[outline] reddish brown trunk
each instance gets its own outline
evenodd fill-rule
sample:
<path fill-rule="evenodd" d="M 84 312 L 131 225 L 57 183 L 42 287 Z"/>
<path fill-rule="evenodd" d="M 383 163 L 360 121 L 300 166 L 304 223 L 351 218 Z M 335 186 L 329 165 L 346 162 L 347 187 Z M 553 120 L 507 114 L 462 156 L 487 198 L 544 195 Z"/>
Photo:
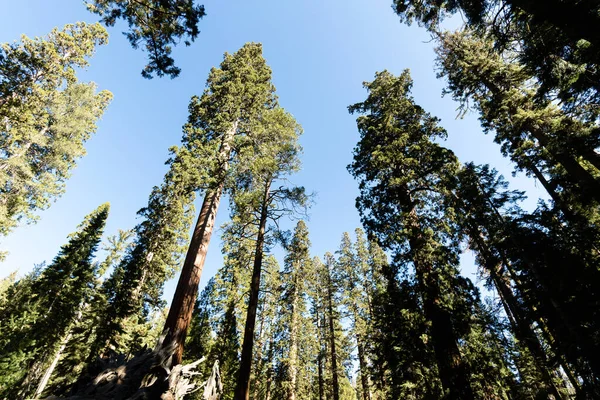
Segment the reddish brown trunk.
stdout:
<path fill-rule="evenodd" d="M 258 304 L 260 287 L 260 277 L 261 277 L 264 241 L 268 211 L 270 187 L 270 181 L 266 183 L 257 238 L 250 292 L 241 356 L 240 366 L 237 384 L 235 389 L 234 400 L 249 400 L 251 368 L 252 362 L 252 355 L 254 340 L 254 334 Z"/>
<path fill-rule="evenodd" d="M 208 249 L 223 188 L 223 183 L 215 190 L 211 191 L 206 194 L 186 257 L 165 325 L 164 331 L 168 329 L 164 344 L 175 342 L 177 346 L 172 358 L 172 365 L 176 365 L 182 362 L 183 347 L 192 316 L 202 272 Z"/>
<path fill-rule="evenodd" d="M 186 256 L 177 286 L 165 324 L 164 330 L 167 334 L 164 341 L 165 346 L 175 342 L 176 346 L 172 360 L 172 365 L 180 364 L 182 360 L 183 347 L 192 316 L 198 292 L 198 288 L 211 237 L 224 186 L 225 176 L 229 166 L 228 162 L 231 151 L 231 142 L 239 124 L 235 121 L 229 131 L 224 134 L 219 154 L 221 165 L 218 175 L 221 182 L 213 189 L 206 192 L 200 212 Z"/>

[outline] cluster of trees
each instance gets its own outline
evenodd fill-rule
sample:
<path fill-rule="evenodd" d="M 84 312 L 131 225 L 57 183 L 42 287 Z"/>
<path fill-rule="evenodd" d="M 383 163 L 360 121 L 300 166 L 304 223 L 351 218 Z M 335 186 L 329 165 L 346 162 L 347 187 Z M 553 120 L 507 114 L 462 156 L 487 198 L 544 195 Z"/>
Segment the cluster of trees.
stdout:
<path fill-rule="evenodd" d="M 16 281 L 13 274 L 0 283 L 0 397 L 25 398 L 72 392 L 109 360 L 119 362 L 163 336 L 165 345 L 174 349 L 169 366 L 205 356 L 209 361 L 197 380 L 202 383 L 218 360 L 224 387 L 222 399 L 533 399 L 600 398 L 600 261 L 599 242 L 600 170 L 598 112 L 598 6 L 591 1 L 538 3 L 525 0 L 395 1 L 393 8 L 403 21 L 423 24 L 437 41 L 437 70 L 464 111 L 476 110 L 484 132 L 492 134 L 516 169 L 538 180 L 550 197 L 531 212 L 520 207 L 525 193 L 514 191 L 492 167 L 461 161 L 442 143 L 447 134 L 438 120 L 412 99 L 410 73 L 377 72 L 373 81 L 364 83 L 368 98 L 348 108 L 356 117 L 360 136 L 349 171 L 359 182 L 357 205 L 365 231 L 343 235 L 339 249 L 320 258 L 311 254 L 309 232 L 303 218 L 311 201 L 303 187 L 290 186 L 287 178 L 300 169 L 300 124 L 279 105 L 260 43 L 248 43 L 211 70 L 203 94 L 192 97 L 180 147 L 171 147 L 164 181 L 153 189 L 136 227 L 110 238 L 103 261 L 94 261 L 109 209 L 106 203 L 88 215 L 51 263 Z M 95 47 L 107 41 L 103 26 L 78 23 L 53 32 L 45 39 L 28 39 L 0 48 L 0 233 L 5 234 L 58 196 L 111 96 L 77 80 L 73 68 L 85 66 Z M 170 55 L 170 46 L 183 36 L 194 40 L 204 9 L 190 1 L 139 1 L 95 1 L 88 6 L 110 27 L 121 17 L 129 23 L 131 44 L 144 43 L 151 57 L 143 76 L 179 74 Z M 198 287 L 221 199 L 229 201 L 230 217 L 223 230 L 223 265 L 197 298 Z M 483 300 L 478 288 L 458 270 L 465 249 L 473 251 L 480 275 L 495 298 Z M 443 17 L 460 12 L 466 17 L 465 27 L 455 32 L 441 32 Z M 182 269 L 174 297 L 167 312 L 161 293 L 165 282 Z M 298 221 L 292 234 L 280 228 L 285 216 Z M 277 245 L 286 252 L 282 268 L 272 253 Z M 197 195 L 203 200 L 193 229 Z"/>

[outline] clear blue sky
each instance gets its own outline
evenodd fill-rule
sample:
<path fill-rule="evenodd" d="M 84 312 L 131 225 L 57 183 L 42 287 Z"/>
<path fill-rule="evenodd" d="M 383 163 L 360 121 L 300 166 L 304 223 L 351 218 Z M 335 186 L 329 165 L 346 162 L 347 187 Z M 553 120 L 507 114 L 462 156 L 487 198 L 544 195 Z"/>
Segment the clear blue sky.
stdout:
<path fill-rule="evenodd" d="M 113 91 L 114 100 L 100 122 L 97 134 L 87 145 L 88 154 L 79 163 L 67 185 L 67 192 L 43 213 L 38 224 L 20 227 L 1 241 L 0 248 L 11 253 L 0 266 L 0 278 L 17 269 L 25 274 L 36 264 L 51 260 L 83 217 L 103 202 L 111 202 L 111 211 L 105 233 L 109 235 L 135 226 L 137 210 L 145 205 L 152 186 L 161 184 L 168 147 L 179 143 L 190 97 L 202 92 L 209 69 L 220 64 L 224 52 L 234 52 L 246 42 L 263 42 L 264 54 L 273 71 L 273 79 L 281 105 L 293 114 L 303 126 L 303 170 L 291 180 L 318 194 L 308 222 L 314 256 L 337 250 L 343 231 L 353 231 L 360 223 L 354 205 L 358 185 L 345 170 L 358 137 L 354 117 L 348 114 L 346 107 L 365 98 L 362 81 L 371 80 L 376 71 L 387 69 L 396 74 L 409 67 L 415 82 L 413 93 L 418 103 L 442 120 L 442 124 L 449 132 L 448 146 L 464 161 L 492 164 L 509 179 L 512 166 L 501 155 L 491 136 L 482 135 L 475 114 L 457 121 L 457 104 L 440 94 L 445 83 L 435 78 L 433 46 L 423 28 L 402 26 L 390 6 L 392 0 L 307 0 L 296 2 L 276 0 L 249 1 L 233 0 L 206 0 L 207 15 L 200 25 L 201 33 L 191 47 L 176 47 L 174 56 L 182 71 L 180 78 L 144 80 L 139 74 L 146 61 L 144 52 L 132 50 L 121 32 L 126 28 L 123 24 L 109 29 L 110 43 L 100 48 L 86 71 L 79 75 L 82 80 L 96 82 L 100 88 Z M 20 35 L 43 36 L 53 28 L 78 21 L 94 22 L 97 18 L 87 11 L 82 1 L 64 0 L 4 0 L 0 17 L 0 42 L 15 41 Z M 213 238 L 202 280 L 203 284 L 214 274 L 222 261 L 217 234 Z M 516 188 L 529 191 L 528 206 L 534 206 L 540 192 L 533 180 L 519 176 L 510 179 Z M 473 277 L 472 257 L 463 258 L 464 274 Z M 224 202 L 217 221 L 220 225 L 227 219 L 228 211 Z M 172 281 L 166 287 L 166 298 L 170 301 L 174 285 Z"/>

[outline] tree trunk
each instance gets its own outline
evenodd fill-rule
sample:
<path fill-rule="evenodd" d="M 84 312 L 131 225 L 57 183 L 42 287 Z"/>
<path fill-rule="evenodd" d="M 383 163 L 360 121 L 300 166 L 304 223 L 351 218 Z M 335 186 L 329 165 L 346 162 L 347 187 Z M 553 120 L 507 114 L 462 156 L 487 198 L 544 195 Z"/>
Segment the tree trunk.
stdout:
<path fill-rule="evenodd" d="M 334 320 L 333 299 L 333 291 L 330 267 L 327 265 L 327 286 L 328 308 L 329 331 L 330 337 L 331 364 L 332 374 L 332 384 L 333 400 L 339 400 L 339 384 L 338 377 L 337 356 L 335 338 Z"/>
<path fill-rule="evenodd" d="M 191 322 L 201 276 L 209 245 L 225 181 L 225 175 L 229 166 L 228 161 L 231 151 L 231 142 L 238 126 L 237 121 L 232 124 L 231 129 L 224 134 L 219 154 L 221 165 L 218 175 L 220 181 L 217 186 L 206 193 L 186 256 L 178 283 L 165 324 L 166 337 L 164 343 L 167 347 L 171 343 L 176 343 L 176 349 L 173 354 L 172 365 L 180 364 L 182 360 L 183 348 L 188 328 Z"/>
<path fill-rule="evenodd" d="M 531 329 L 530 322 L 525 319 L 514 295 L 505 278 L 501 274 L 500 267 L 490 267 L 489 269 L 492 279 L 501 299 L 507 315 L 512 315 L 511 322 L 513 326 L 513 331 L 518 340 L 524 343 L 532 355 L 539 370 L 545 381 L 547 389 L 554 395 L 557 400 L 562 400 L 562 397 L 552 378 L 548 365 L 548 361 L 545 352 L 533 330 Z"/>
<path fill-rule="evenodd" d="M 437 273 L 432 265 L 426 261 L 426 249 L 428 245 L 422 237 L 418 216 L 415 209 L 415 204 L 406 185 L 401 190 L 402 201 L 405 205 L 404 210 L 408 215 L 406 226 L 410 231 L 408 240 L 417 279 L 422 291 L 424 313 L 427 320 L 431 321 L 431 334 L 433 347 L 443 388 L 447 393 L 446 400 L 475 400 L 473 394 L 466 366 L 462 359 L 459 349 L 450 314 L 440 305 L 441 297 Z"/>
<path fill-rule="evenodd" d="M 298 363 L 298 320 L 297 309 L 298 295 L 297 291 L 298 279 L 298 271 L 294 271 L 294 287 L 292 297 L 292 304 L 290 334 L 290 344 L 288 368 L 289 368 L 289 388 L 287 398 L 289 400 L 296 400 L 296 390 Z"/>
<path fill-rule="evenodd" d="M 51 364 L 46 370 L 36 389 L 35 393 L 33 397 L 36 399 L 42 394 L 46 387 L 51 377 L 68 342 L 72 336 L 72 331 L 69 331 L 67 335 L 62 340 L 59 348 L 55 354 Z"/>
<path fill-rule="evenodd" d="M 600 182 L 575 159 L 571 154 L 561 151 L 553 150 L 550 145 L 549 140 L 546 134 L 532 123 L 527 124 L 525 128 L 529 130 L 533 137 L 539 141 L 540 145 L 546 149 L 556 162 L 560 163 L 567 173 L 574 181 L 578 183 L 581 188 L 588 195 L 596 199 L 596 201 L 600 202 Z"/>
<path fill-rule="evenodd" d="M 265 234 L 268 212 L 270 189 L 271 182 L 269 179 L 265 185 L 265 190 L 262 205 L 254 259 L 253 272 L 250 289 L 248 308 L 241 354 L 240 369 L 234 395 L 234 400 L 249 400 L 250 381 L 255 324 L 260 288 L 260 278 L 261 276 Z"/>
<path fill-rule="evenodd" d="M 364 345 L 360 336 L 361 335 L 357 335 L 357 342 L 359 363 L 361 379 L 362 394 L 363 400 L 371 400 L 370 388 L 369 383 L 369 375 L 368 377 L 366 358 L 364 349 Z"/>
<path fill-rule="evenodd" d="M 318 310 L 319 305 L 317 305 L 316 315 L 317 327 L 317 334 L 319 347 L 319 351 L 317 356 L 318 376 L 318 390 L 319 400 L 324 400 L 324 370 L 323 361 L 324 355 L 322 339 L 323 339 L 323 335 L 321 334 L 322 328 L 323 330 L 324 321 L 321 321 Z"/>

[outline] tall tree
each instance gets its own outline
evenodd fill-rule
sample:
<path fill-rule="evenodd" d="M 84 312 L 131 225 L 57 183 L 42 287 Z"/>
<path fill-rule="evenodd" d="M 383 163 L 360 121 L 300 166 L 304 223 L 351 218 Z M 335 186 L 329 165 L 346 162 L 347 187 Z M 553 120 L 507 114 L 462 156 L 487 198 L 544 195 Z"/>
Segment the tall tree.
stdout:
<path fill-rule="evenodd" d="M 174 363 L 180 363 L 183 346 L 197 296 L 198 286 L 221 197 L 231 174 L 229 166 L 237 164 L 238 144 L 245 142 L 244 136 L 256 125 L 257 116 L 275 103 L 274 89 L 271 83 L 271 71 L 262 56 L 262 48 L 260 44 L 248 43 L 233 55 L 226 54 L 220 68 L 212 68 L 205 92 L 200 98 L 196 97 L 191 100 L 189 121 L 185 128 L 189 135 L 185 140 L 184 149 L 191 155 L 203 152 L 204 156 L 200 161 L 206 163 L 198 167 L 203 179 L 192 181 L 190 185 L 203 188 L 205 193 L 203 202 L 187 253 L 165 326 L 166 335 L 165 344 L 176 343 L 176 349 L 173 359 Z"/>
<path fill-rule="evenodd" d="M 356 230 L 357 239 L 355 245 L 347 232 L 343 234 L 341 243 L 338 253 L 337 265 L 341 276 L 341 292 L 342 302 L 350 317 L 350 326 L 357 352 L 359 369 L 360 391 L 363 400 L 371 400 L 371 393 L 367 354 L 367 349 L 369 337 L 370 319 L 370 306 L 373 281 L 369 275 L 368 256 L 368 251 L 361 228 Z"/>
<path fill-rule="evenodd" d="M 154 187 L 149 197 L 148 204 L 137 213 L 143 219 L 133 230 L 132 244 L 127 247 L 125 254 L 114 268 L 110 276 L 103 285 L 103 295 L 106 299 L 107 306 L 100 314 L 101 320 L 97 326 L 96 337 L 90 353 L 90 363 L 98 357 L 105 358 L 114 353 L 122 353 L 127 354 L 138 346 L 136 338 L 126 333 L 145 323 L 152 312 L 162 307 L 162 288 L 165 281 L 173 276 L 180 264 L 188 237 L 188 233 L 193 220 L 195 193 L 191 185 L 197 176 L 195 167 L 186 151 L 175 146 L 171 151 L 172 157 L 166 162 L 170 167 L 161 186 Z M 93 364 L 88 372 L 93 376 L 96 372 Z"/>
<path fill-rule="evenodd" d="M 61 30 L 55 29 L 45 38 L 31 39 L 22 35 L 21 42 L 0 44 L 0 121 L 0 145 L 3 150 L 0 160 L 0 235 L 6 235 L 21 221 L 31 221 L 35 219 L 35 212 L 49 207 L 51 200 L 64 193 L 64 184 L 79 158 L 85 155 L 85 143 L 97 129 L 96 122 L 102 115 L 112 97 L 109 91 L 96 92 L 96 85 L 92 83 L 79 83 L 74 69 L 86 67 L 97 46 L 107 43 L 107 32 L 98 24 L 86 24 L 81 22 L 73 25 L 67 25 Z"/>
<path fill-rule="evenodd" d="M 310 241 L 308 235 L 308 230 L 305 222 L 301 220 L 297 223 L 291 240 L 288 246 L 282 276 L 282 306 L 286 313 L 280 317 L 281 322 L 285 328 L 283 334 L 284 341 L 280 345 L 284 354 L 283 364 L 285 372 L 286 392 L 283 396 L 289 400 L 297 399 L 298 372 L 300 368 L 299 361 L 300 331 L 306 308 L 306 300 L 304 296 L 306 289 L 306 281 L 304 277 L 310 269 Z"/>
<path fill-rule="evenodd" d="M 437 125 L 437 120 L 415 104 L 410 94 L 412 83 L 407 70 L 397 78 L 386 71 L 376 74 L 375 81 L 364 84 L 369 92 L 367 100 L 350 107 L 350 112 L 360 112 L 357 123 L 361 137 L 354 153 L 354 161 L 348 168 L 359 181 L 360 195 L 356 202 L 366 229 L 378 238 L 382 245 L 394 251 L 396 259 L 403 263 L 412 262 L 422 299 L 425 316 L 431 323 L 430 333 L 440 378 L 449 398 L 472 399 L 474 395 L 470 385 L 469 372 L 461 356 L 458 343 L 466 316 L 450 313 L 449 308 L 463 307 L 461 303 L 470 301 L 461 290 L 464 283 L 457 273 L 458 243 L 453 231 L 452 223 L 438 206 L 441 174 L 456 169 L 457 161 L 450 151 L 434 143 L 432 139 L 445 136 L 445 131 Z M 451 307 L 447 302 L 456 302 Z"/>
<path fill-rule="evenodd" d="M 326 253 L 325 256 L 324 270 L 326 290 L 326 305 L 328 325 L 329 341 L 329 346 L 331 361 L 331 374 L 332 378 L 331 385 L 333 400 L 340 400 L 340 367 L 338 363 L 338 350 L 336 347 L 336 335 L 335 328 L 339 317 L 337 308 L 334 299 L 336 290 L 333 276 L 333 268 L 335 268 L 335 259 L 331 253 Z"/>
<path fill-rule="evenodd" d="M 172 46 L 177 45 L 183 37 L 184 43 L 187 47 L 195 40 L 199 33 L 198 24 L 200 20 L 205 14 L 204 5 L 195 5 L 193 0 L 136 0 L 132 1 L 120 0 L 90 0 L 86 2 L 89 11 L 99 15 L 103 23 L 108 26 L 114 26 L 119 19 L 125 20 L 129 26 L 130 30 L 124 33 L 134 49 L 142 45 L 148 53 L 149 61 L 142 71 L 142 76 L 149 79 L 156 75 L 160 77 L 166 75 L 172 78 L 177 77 L 181 71 L 179 67 L 175 66 L 174 60 L 171 56 Z"/>
<path fill-rule="evenodd" d="M 51 264 L 43 270 L 30 285 L 30 298 L 14 304 L 11 308 L 4 309 L 2 320 L 7 322 L 29 309 L 34 309 L 37 317 L 27 325 L 13 332 L 9 330 L 4 332 L 4 345 L 0 357 L 4 359 L 16 353 L 23 353 L 24 359 L 18 364 L 8 365 L 9 369 L 3 375 L 12 374 L 15 380 L 4 388 L 6 394 L 20 392 L 20 396 L 26 396 L 34 391 L 36 396 L 42 392 L 64 347 L 65 339 L 74 323 L 78 320 L 81 308 L 89 301 L 97 275 L 97 267 L 92 260 L 103 231 L 109 208 L 108 204 L 103 204 L 85 218 L 76 232 L 69 236 L 69 242 L 63 246 Z"/>
<path fill-rule="evenodd" d="M 250 381 L 254 342 L 256 317 L 260 292 L 262 267 L 265 245 L 272 241 L 272 235 L 277 232 L 268 226 L 269 219 L 277 223 L 284 214 L 293 212 L 295 208 L 305 206 L 307 199 L 304 193 L 304 188 L 286 188 L 272 189 L 272 185 L 288 176 L 299 169 L 299 154 L 301 149 L 297 141 L 302 130 L 292 116 L 279 107 L 264 112 L 257 124 L 249 133 L 247 139 L 253 144 L 240 153 L 240 161 L 236 173 L 239 182 L 236 186 L 237 196 L 236 200 L 237 206 L 245 208 L 250 214 L 250 222 L 257 225 L 256 247 L 254 253 L 253 268 L 240 365 L 239 377 L 236 389 L 235 399 L 248 400 L 250 396 Z"/>

